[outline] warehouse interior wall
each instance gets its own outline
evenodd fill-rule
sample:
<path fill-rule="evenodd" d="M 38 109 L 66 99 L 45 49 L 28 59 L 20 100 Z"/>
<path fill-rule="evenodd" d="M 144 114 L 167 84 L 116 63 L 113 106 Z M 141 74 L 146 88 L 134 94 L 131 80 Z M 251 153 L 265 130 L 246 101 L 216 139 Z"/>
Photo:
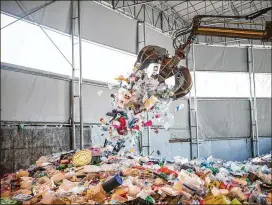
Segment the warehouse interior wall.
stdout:
<path fill-rule="evenodd" d="M 28 66 L 24 67 L 8 62 L 1 62 L 1 151 L 1 165 L 3 173 L 27 167 L 37 160 L 39 156 L 70 149 L 71 128 L 70 124 L 71 112 L 71 96 L 70 92 L 71 80 L 71 69 L 68 64 L 65 72 L 55 72 L 54 67 L 49 65 L 51 73 L 39 68 Z M 196 82 L 199 82 L 201 75 L 206 75 L 206 82 L 196 84 L 198 126 L 200 157 L 207 157 L 211 155 L 227 160 L 243 160 L 251 157 L 251 131 L 249 91 L 243 96 L 235 96 L 234 92 L 241 90 L 242 84 L 227 85 L 235 81 L 230 77 L 222 87 L 222 92 L 215 96 L 211 91 L 217 84 L 208 78 L 217 72 L 224 75 L 231 72 L 249 78 L 245 48 L 220 47 L 199 45 L 194 45 L 194 51 L 189 54 L 189 69 L 196 68 Z M 85 1 L 82 12 L 82 38 L 86 44 L 83 59 L 90 58 L 87 41 L 99 43 L 129 53 L 132 57 L 126 61 L 130 71 L 130 62 L 134 61 L 137 46 L 137 22 L 121 15 L 93 2 Z M 184 108 L 175 115 L 174 124 L 167 132 L 157 121 L 150 131 L 150 141 L 148 142 L 147 131 L 144 132 L 142 137 L 144 146 L 149 146 L 153 156 L 157 156 L 156 151 L 160 150 L 161 156 L 170 157 L 177 155 L 189 158 L 193 157 L 192 152 L 190 121 L 190 109 L 188 97 L 173 103 L 170 107 L 171 113 L 176 105 L 184 104 Z M 254 65 L 256 76 L 256 87 L 260 89 L 257 93 L 257 113 L 260 154 L 271 152 L 271 111 L 271 82 L 271 49 L 254 49 Z M 104 143 L 106 132 L 102 132 L 98 121 L 111 109 L 110 102 L 110 94 L 115 91 L 108 88 L 105 82 L 94 82 L 91 74 L 85 77 L 83 87 L 84 138 L 86 146 L 100 145 Z M 40 24 L 70 34 L 70 18 L 69 11 L 71 6 L 69 1 L 57 1 L 56 5 L 63 9 L 58 10 L 50 4 L 45 10 L 49 16 L 37 11 L 35 18 Z M 152 29 L 147 26 L 145 35 L 146 39 L 146 45 L 151 44 L 167 48 L 171 55 L 174 51 L 171 38 Z M 20 17 L 24 15 L 18 6 L 12 1 L 1 1 L 1 10 Z M 25 8 L 31 9 L 45 3 L 45 1 L 24 1 Z M 116 64 L 107 65 L 102 69 L 115 68 L 122 63 L 123 56 L 118 59 Z M 93 63 L 84 64 L 85 69 L 91 70 Z M 258 76 L 267 76 L 266 81 L 257 80 Z M 156 126 L 159 131 L 158 135 L 153 131 Z M 101 96 L 96 95 L 98 91 L 103 91 Z M 77 127 L 77 139 L 79 139 L 79 128 Z M 150 118 L 154 117 L 154 113 L 149 113 Z M 48 57 L 44 56 L 44 61 L 49 61 Z M 140 152 L 136 144 L 135 151 Z M 71 50 L 66 50 L 67 57 Z M 79 121 L 78 112 L 75 119 Z M 231 88 L 231 92 L 223 91 Z M 179 137 L 178 141 L 170 141 Z M 71 44 L 64 43 L 68 48 Z M 264 87 L 268 89 L 263 94 Z M 242 85 L 249 85 L 246 81 Z M 78 105 L 76 101 L 76 108 L 78 111 Z M 143 35 L 138 37 L 143 40 Z M 28 61 L 34 60 L 29 57 Z M 94 80 L 103 81 L 98 78 Z"/>

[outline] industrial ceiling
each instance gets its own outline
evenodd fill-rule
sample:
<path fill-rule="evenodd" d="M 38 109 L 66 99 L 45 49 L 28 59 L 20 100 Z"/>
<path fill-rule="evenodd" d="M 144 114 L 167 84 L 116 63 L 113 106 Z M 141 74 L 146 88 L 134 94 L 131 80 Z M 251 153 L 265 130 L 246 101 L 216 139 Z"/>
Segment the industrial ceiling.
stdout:
<path fill-rule="evenodd" d="M 199 15 L 246 15 L 272 6 L 271 1 L 262 0 L 240 1 L 229 0 L 223 1 L 190 1 L 186 0 L 174 1 L 140 1 L 114 0 L 109 1 L 93 1 L 116 12 L 124 15 L 134 20 L 145 21 L 148 26 L 165 34 L 166 35 L 171 36 L 175 30 L 182 28 L 191 23 L 194 16 Z M 29 18 L 32 14 L 38 23 L 61 31 L 66 33 L 70 33 L 70 7 L 71 1 L 1 1 L 1 12 L 13 15 L 32 21 L 33 19 Z M 253 20 L 248 21 L 247 19 L 248 24 L 240 24 L 247 20 L 228 20 L 218 18 L 208 22 L 204 25 L 225 27 L 253 29 L 260 29 L 264 30 L 265 26 L 265 21 L 271 21 L 271 10 Z M 196 38 L 196 43 L 217 44 L 223 44 L 225 45 L 235 43 L 252 43 L 246 39 L 223 38 L 219 37 L 202 36 Z M 86 4 L 91 1 L 82 1 L 84 4 L 84 8 L 86 11 L 86 7 L 92 7 Z M 84 17 L 88 17 L 84 21 L 88 22 L 89 17 L 84 14 Z M 260 44 L 262 43 L 257 41 L 252 44 Z M 86 12 L 85 13 L 92 15 L 93 12 Z M 107 21 L 114 21 L 114 19 L 107 19 Z M 103 19 L 103 14 L 100 15 Z"/>
<path fill-rule="evenodd" d="M 207 0 L 201 1 L 192 1 L 186 0 L 172 1 L 139 1 L 113 0 L 111 1 L 97 1 L 103 4 L 107 5 L 111 8 L 134 18 L 139 18 L 140 11 L 145 9 L 144 18 L 146 22 L 155 27 L 160 28 L 162 32 L 171 35 L 175 30 L 183 27 L 192 22 L 194 16 L 199 15 L 214 15 L 243 16 L 272 6 L 271 1 L 267 0 L 236 1 L 232 0 L 221 1 L 211 1 Z M 260 29 L 264 30 L 265 21 L 271 21 L 271 10 L 253 20 L 249 23 L 256 23 L 253 25 L 247 25 L 239 24 L 247 21 L 241 19 L 233 21 L 221 19 L 218 18 L 214 23 L 205 24 L 211 26 L 219 25 L 222 27 L 226 27 L 250 29 Z M 219 38 L 205 37 L 205 43 L 222 43 L 226 44 L 233 41 L 238 42 L 245 40 L 246 39 L 240 39 L 240 40 L 228 38 Z M 143 20 L 141 16 L 139 20 Z M 158 23 L 162 23 L 159 26 Z"/>

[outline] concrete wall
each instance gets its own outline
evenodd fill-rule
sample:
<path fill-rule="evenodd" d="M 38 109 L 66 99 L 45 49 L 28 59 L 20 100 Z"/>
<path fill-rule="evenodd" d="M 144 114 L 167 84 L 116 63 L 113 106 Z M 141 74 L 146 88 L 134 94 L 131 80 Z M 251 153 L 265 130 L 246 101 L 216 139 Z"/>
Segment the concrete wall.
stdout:
<path fill-rule="evenodd" d="M 28 168 L 30 165 L 35 163 L 38 159 L 41 156 L 63 151 L 70 151 L 70 145 L 71 127 L 52 127 L 43 125 L 39 126 L 25 126 L 24 129 L 20 129 L 19 126 L 12 125 L 8 126 L 1 125 L 0 138 L 1 158 L 0 166 L 1 164 L 0 175 L 8 172 L 15 171 L 21 168 Z M 86 147 L 90 146 L 92 142 L 91 133 L 91 127 L 84 127 L 84 139 Z M 79 126 L 76 130 L 77 142 L 77 146 L 79 146 Z"/>

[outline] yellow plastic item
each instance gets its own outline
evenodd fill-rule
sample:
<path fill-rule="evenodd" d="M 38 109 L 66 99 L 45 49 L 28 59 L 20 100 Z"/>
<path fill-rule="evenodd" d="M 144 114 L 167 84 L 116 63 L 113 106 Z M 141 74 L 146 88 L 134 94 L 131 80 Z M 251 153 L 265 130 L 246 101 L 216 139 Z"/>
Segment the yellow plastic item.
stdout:
<path fill-rule="evenodd" d="M 241 204 L 239 200 L 235 198 L 231 201 L 230 205 L 231 204 L 240 205 Z"/>
<path fill-rule="evenodd" d="M 116 80 L 120 81 L 124 81 L 128 83 L 130 81 L 128 79 L 121 75 L 122 76 L 117 77 L 119 78 L 113 78 Z"/>
<path fill-rule="evenodd" d="M 208 196 L 204 199 L 206 205 L 207 204 L 228 204 L 228 202 L 226 198 L 224 197 L 226 196 L 220 195 L 216 196 L 210 195 Z"/>
<path fill-rule="evenodd" d="M 72 160 L 72 164 L 76 167 L 84 166 L 85 165 L 90 164 L 92 158 L 91 151 L 87 150 L 82 150 L 77 152 L 73 155 Z"/>
<path fill-rule="evenodd" d="M 148 110 L 155 105 L 158 100 L 155 96 L 151 96 L 150 98 L 145 101 L 144 107 Z"/>

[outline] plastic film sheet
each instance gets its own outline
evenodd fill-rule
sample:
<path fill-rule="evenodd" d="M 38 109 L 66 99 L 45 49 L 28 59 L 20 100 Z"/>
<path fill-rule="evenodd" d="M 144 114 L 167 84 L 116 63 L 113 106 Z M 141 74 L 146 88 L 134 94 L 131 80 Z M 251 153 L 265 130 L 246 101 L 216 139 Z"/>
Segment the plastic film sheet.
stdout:
<path fill-rule="evenodd" d="M 271 49 L 253 49 L 254 65 L 254 71 L 257 73 L 271 73 L 271 66 L 272 68 L 271 61 Z"/>
<path fill-rule="evenodd" d="M 81 1 L 81 37 L 85 39 L 126 51 L 132 53 L 136 53 L 136 46 L 135 41 L 131 40 L 131 38 L 136 40 L 136 21 L 129 19 L 94 2 L 90 1 Z M 71 1 L 55 1 L 55 2 L 36 12 L 32 15 L 36 20 L 40 24 L 57 30 L 65 33 L 70 34 L 71 28 Z M 15 1 L 1 1 L 1 11 L 20 17 L 25 15 Z M 37 8 L 46 3 L 46 1 L 22 1 L 26 14 L 34 9 Z M 34 21 L 30 16 L 27 20 Z M 110 30 L 110 36 L 108 34 Z"/>
<path fill-rule="evenodd" d="M 257 99 L 257 116 L 258 128 L 258 132 L 259 136 L 265 136 L 272 137 L 271 124 L 271 98 L 269 99 Z"/>
<path fill-rule="evenodd" d="M 69 118 L 70 109 L 69 108 L 69 97 L 70 93 L 69 88 L 69 82 L 67 81 L 54 79 L 46 77 L 40 76 L 5 70 L 1 70 L 1 120 L 10 121 L 27 121 L 50 122 L 68 122 Z"/>
<path fill-rule="evenodd" d="M 232 137 L 236 138 L 243 137 L 250 137 L 250 114 L 249 101 L 245 100 L 198 100 L 198 123 L 199 131 L 198 131 L 200 139 L 214 139 Z"/>
<path fill-rule="evenodd" d="M 267 73 L 256 73 L 255 76 L 255 83 L 256 93 L 256 97 L 260 97 L 271 98 L 271 74 Z"/>
<path fill-rule="evenodd" d="M 195 69 L 198 71 L 216 71 L 243 72 L 247 72 L 247 56 L 246 50 L 245 48 L 221 47 L 215 46 L 199 45 L 195 45 L 194 48 L 195 57 L 194 55 L 195 63 Z"/>

